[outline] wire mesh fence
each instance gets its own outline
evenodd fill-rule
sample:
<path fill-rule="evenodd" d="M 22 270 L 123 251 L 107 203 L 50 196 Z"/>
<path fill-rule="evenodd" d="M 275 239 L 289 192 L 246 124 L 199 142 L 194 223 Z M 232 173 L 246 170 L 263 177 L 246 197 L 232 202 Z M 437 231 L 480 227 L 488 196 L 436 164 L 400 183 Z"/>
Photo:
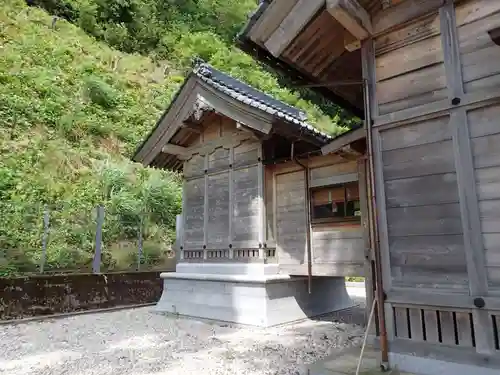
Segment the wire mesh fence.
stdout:
<path fill-rule="evenodd" d="M 46 273 L 97 273 L 126 271 L 171 270 L 175 268 L 175 257 L 171 245 L 175 239 L 175 214 L 173 218 L 146 211 L 128 210 L 121 207 L 97 205 L 81 209 L 66 204 L 56 205 L 28 205 L 0 203 L 0 276 L 7 276 L 19 274 Z"/>

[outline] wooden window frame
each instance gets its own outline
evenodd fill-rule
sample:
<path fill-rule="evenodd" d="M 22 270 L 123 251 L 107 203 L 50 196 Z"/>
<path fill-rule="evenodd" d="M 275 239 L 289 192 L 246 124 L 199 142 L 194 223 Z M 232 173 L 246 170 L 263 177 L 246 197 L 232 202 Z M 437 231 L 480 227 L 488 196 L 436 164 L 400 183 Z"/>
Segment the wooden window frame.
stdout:
<path fill-rule="evenodd" d="M 359 181 L 350 181 L 341 183 L 318 187 L 311 188 L 309 191 L 311 216 L 311 224 L 338 223 L 361 223 L 361 215 L 357 216 L 332 217 L 322 218 L 314 218 L 314 205 L 313 196 L 314 192 L 327 189 L 340 188 L 341 186 L 344 190 L 344 207 L 346 207 L 348 202 L 347 193 L 347 186 L 350 184 L 358 184 L 359 188 Z M 359 202 L 359 196 L 358 199 Z"/>

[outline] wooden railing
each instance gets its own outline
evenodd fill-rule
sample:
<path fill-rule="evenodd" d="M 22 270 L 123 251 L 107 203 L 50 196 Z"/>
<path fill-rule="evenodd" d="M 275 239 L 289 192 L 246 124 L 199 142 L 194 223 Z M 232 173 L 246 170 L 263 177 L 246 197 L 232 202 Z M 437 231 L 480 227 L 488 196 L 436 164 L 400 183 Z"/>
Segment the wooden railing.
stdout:
<path fill-rule="evenodd" d="M 232 249 L 179 249 L 181 255 L 179 261 L 182 262 L 197 262 L 201 263 L 210 262 L 260 262 L 258 261 L 267 262 L 276 262 L 276 249 L 274 248 L 260 248 L 246 249 L 242 248 Z"/>

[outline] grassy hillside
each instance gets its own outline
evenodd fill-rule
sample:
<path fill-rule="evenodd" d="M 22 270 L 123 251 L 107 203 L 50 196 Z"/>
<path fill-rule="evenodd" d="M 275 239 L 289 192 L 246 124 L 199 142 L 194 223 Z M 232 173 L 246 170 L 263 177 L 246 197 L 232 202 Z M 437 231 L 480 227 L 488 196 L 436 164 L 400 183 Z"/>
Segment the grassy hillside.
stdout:
<path fill-rule="evenodd" d="M 136 241 L 138 224 L 144 219 L 149 229 L 145 235 L 145 250 L 154 260 L 168 248 L 174 237 L 175 216 L 180 210 L 180 177 L 172 173 L 143 168 L 128 161 L 133 150 L 149 131 L 167 105 L 189 69 L 193 56 L 200 56 L 210 63 L 287 102 L 306 110 L 312 122 L 331 133 L 339 133 L 342 114 L 327 116 L 317 107 L 278 85 L 277 79 L 231 45 L 231 39 L 244 22 L 248 11 L 257 5 L 253 0 L 146 0 L 37 0 L 43 8 L 29 7 L 21 0 L 4 0 L 0 13 L 0 274 L 33 270 L 40 256 L 41 205 L 57 207 L 48 246 L 48 268 L 88 268 L 92 253 L 94 237 L 93 211 L 96 204 L 104 204 L 107 211 L 104 242 L 106 266 L 117 267 L 122 263 L 133 263 L 133 257 L 118 255 L 116 249 L 125 243 Z"/>
<path fill-rule="evenodd" d="M 119 255 L 111 253 L 118 241 L 137 240 L 137 229 L 129 236 L 123 233 L 126 225 L 137 227 L 142 212 L 148 212 L 150 234 L 146 233 L 145 249 L 155 253 L 157 257 L 166 250 L 173 239 L 175 216 L 180 210 L 180 186 L 178 177 L 170 173 L 142 168 L 129 162 L 126 157 L 153 125 L 162 109 L 166 106 L 182 77 L 177 75 L 156 78 L 157 67 L 149 58 L 121 53 L 97 42 L 83 31 L 67 22 L 59 21 L 54 31 L 51 27 L 52 17 L 40 9 L 28 8 L 20 1 L 10 1 L 0 11 L 0 250 L 4 250 L 0 262 L 0 273 L 33 270 L 41 255 L 41 205 L 46 204 L 58 211 L 59 217 L 53 218 L 48 250 L 48 269 L 61 268 L 88 269 L 94 245 L 94 206 L 100 202 L 106 206 L 105 258 L 108 266 L 113 267 Z M 132 264 L 136 261 L 131 257 L 123 260 Z"/>

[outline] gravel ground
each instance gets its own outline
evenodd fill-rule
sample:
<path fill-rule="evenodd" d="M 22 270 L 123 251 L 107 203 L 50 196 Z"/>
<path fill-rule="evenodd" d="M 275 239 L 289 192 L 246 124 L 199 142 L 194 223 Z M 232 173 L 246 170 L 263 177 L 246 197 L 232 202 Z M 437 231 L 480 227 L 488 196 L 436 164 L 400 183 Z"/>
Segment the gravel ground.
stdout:
<path fill-rule="evenodd" d="M 168 375 L 200 374 L 207 375 L 243 374 L 248 375 L 305 374 L 304 366 L 346 346 L 360 345 L 364 330 L 359 325 L 351 324 L 362 321 L 363 310 L 360 308 L 315 320 L 310 320 L 288 326 L 264 329 L 234 327 L 204 323 L 186 319 L 177 319 L 154 313 L 150 307 L 122 311 L 84 315 L 55 320 L 48 320 L 16 325 L 0 326 L 0 374 L 17 375 Z"/>

